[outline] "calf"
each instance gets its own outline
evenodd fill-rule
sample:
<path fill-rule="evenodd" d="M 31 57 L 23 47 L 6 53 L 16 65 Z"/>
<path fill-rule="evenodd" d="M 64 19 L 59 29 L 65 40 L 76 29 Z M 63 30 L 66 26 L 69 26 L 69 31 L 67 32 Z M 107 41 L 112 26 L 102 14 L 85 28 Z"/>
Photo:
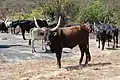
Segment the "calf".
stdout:
<path fill-rule="evenodd" d="M 85 64 L 86 66 L 91 59 L 90 53 L 89 50 L 89 29 L 84 25 L 79 25 L 68 27 L 63 28 L 59 28 L 61 17 L 59 17 L 59 20 L 57 26 L 51 29 L 47 28 L 45 31 L 45 43 L 50 46 L 51 51 L 54 53 L 56 53 L 58 67 L 61 68 L 61 61 L 62 49 L 65 47 L 71 48 L 71 49 L 77 45 L 79 45 L 79 47 L 81 51 L 81 57 L 79 63 L 80 66 L 83 60 L 84 54 L 85 51 L 86 55 L 86 59 Z"/>
<path fill-rule="evenodd" d="M 32 53 L 36 52 L 34 45 L 34 41 L 37 40 L 42 40 L 42 50 L 43 48 L 43 44 L 44 36 L 44 32 L 43 28 L 34 28 L 30 29 L 30 34 L 29 45 L 31 45 L 32 47 Z M 46 45 L 45 48 L 47 51 Z M 32 42 L 32 45 L 31 44 Z"/>

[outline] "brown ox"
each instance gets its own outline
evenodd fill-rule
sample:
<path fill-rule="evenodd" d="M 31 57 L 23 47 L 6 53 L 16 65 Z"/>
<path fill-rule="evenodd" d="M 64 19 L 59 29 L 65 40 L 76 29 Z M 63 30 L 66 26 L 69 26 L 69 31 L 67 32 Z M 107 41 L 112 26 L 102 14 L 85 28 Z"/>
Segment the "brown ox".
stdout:
<path fill-rule="evenodd" d="M 60 16 L 58 23 L 56 27 L 51 29 L 47 28 L 45 32 L 45 43 L 50 46 L 51 51 L 54 53 L 56 53 L 57 60 L 57 64 L 60 69 L 61 67 L 61 61 L 62 49 L 66 47 L 68 48 L 72 48 L 71 49 L 77 45 L 79 45 L 79 46 L 81 53 L 81 57 L 79 63 L 80 66 L 83 60 L 84 54 L 85 51 L 86 57 L 85 65 L 89 63 L 88 62 L 92 59 L 91 58 L 89 50 L 89 31 L 88 27 L 85 26 L 87 25 L 79 25 L 68 27 L 62 28 L 58 28 L 60 24 L 61 17 Z"/>

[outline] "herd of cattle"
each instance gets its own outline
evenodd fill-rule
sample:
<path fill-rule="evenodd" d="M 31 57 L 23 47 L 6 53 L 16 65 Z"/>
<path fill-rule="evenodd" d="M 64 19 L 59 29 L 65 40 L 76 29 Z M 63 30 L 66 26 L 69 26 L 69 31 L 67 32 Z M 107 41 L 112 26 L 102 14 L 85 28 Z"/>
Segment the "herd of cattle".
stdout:
<path fill-rule="evenodd" d="M 14 34 L 16 33 L 15 30 L 16 27 L 19 26 L 21 30 L 22 34 L 24 40 L 26 40 L 25 35 L 25 31 L 26 31 L 30 34 L 29 45 L 33 46 L 32 47 L 32 52 L 34 52 L 36 51 L 34 45 L 34 41 L 37 40 L 42 40 L 42 50 L 44 45 L 46 50 L 47 50 L 47 46 L 49 46 L 51 51 L 51 52 L 56 53 L 57 60 L 57 64 L 60 69 L 61 67 L 61 61 L 62 49 L 66 47 L 71 49 L 77 45 L 79 45 L 79 46 L 81 53 L 81 57 L 79 63 L 80 66 L 83 60 L 84 54 L 85 52 L 86 56 L 86 59 L 85 64 L 86 66 L 91 59 L 91 56 L 89 50 L 89 33 L 92 32 L 96 35 L 96 39 L 99 43 L 98 48 L 100 48 L 100 41 L 102 44 L 102 50 L 104 50 L 105 42 L 108 41 L 108 47 L 109 45 L 109 41 L 110 43 L 112 39 L 113 41 L 113 48 L 118 48 L 118 35 L 119 29 L 115 26 L 111 25 L 107 23 L 103 23 L 95 24 L 97 23 L 91 24 L 87 23 L 81 24 L 70 25 L 60 26 L 61 22 L 61 17 L 60 15 L 58 22 L 50 25 L 48 24 L 47 20 L 42 20 L 33 18 L 35 19 L 33 20 L 19 20 L 8 22 L 7 20 L 4 22 L 0 22 L 0 30 L 3 32 L 9 33 L 8 32 L 9 27 L 11 29 L 11 33 Z M 12 33 L 12 29 L 13 27 L 13 31 Z"/>

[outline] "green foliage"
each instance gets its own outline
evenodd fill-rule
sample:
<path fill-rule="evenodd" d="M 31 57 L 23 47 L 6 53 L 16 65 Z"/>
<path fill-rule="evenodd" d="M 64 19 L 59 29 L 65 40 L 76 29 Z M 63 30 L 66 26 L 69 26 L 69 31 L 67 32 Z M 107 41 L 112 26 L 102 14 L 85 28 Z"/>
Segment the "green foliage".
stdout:
<path fill-rule="evenodd" d="M 13 16 L 16 19 L 33 19 L 33 17 L 40 18 L 51 18 L 56 15 L 59 11 L 64 12 L 67 17 L 68 17 L 70 22 L 74 23 L 87 22 L 85 21 L 93 22 L 97 22 L 101 21 L 108 22 L 108 21 L 114 25 L 117 20 L 117 25 L 120 25 L 120 4 L 120 0 L 18 0 L 10 2 L 12 1 L 10 0 L 3 0 L 5 1 L 0 1 L 1 2 L 0 9 L 0 14 L 3 16 L 0 16 L 1 19 L 2 19 L 1 17 L 9 17 Z"/>
<path fill-rule="evenodd" d="M 71 7 L 73 7 L 73 3 L 72 5 L 71 0 L 49 0 L 48 3 L 46 3 L 42 6 L 44 15 L 49 17 L 52 18 L 54 17 L 57 12 L 61 11 L 67 13 L 68 13 L 68 15 L 72 12 L 70 11 L 76 10 Z"/>
<path fill-rule="evenodd" d="M 43 14 L 43 10 L 40 8 L 38 9 L 33 9 L 31 14 L 30 15 L 28 19 L 33 19 L 34 17 L 38 18 L 43 17 L 41 15 Z"/>
<path fill-rule="evenodd" d="M 101 0 L 96 0 L 94 1 L 88 6 L 84 8 L 80 8 L 79 11 L 79 15 L 80 19 L 79 17 L 80 21 L 80 22 L 84 22 L 88 21 L 91 22 L 95 22 L 104 21 L 104 20 L 106 16 L 106 11 L 102 5 L 100 1 Z"/>
<path fill-rule="evenodd" d="M 47 5 L 49 6 L 45 6 L 44 5 L 43 10 L 44 15 L 49 17 L 53 18 L 56 11 L 55 7 L 52 5 Z"/>
<path fill-rule="evenodd" d="M 24 20 L 29 19 L 27 18 L 31 15 L 27 14 L 22 14 L 18 16 L 20 20 L 21 19 L 26 19 Z"/>
<path fill-rule="evenodd" d="M 31 13 L 29 15 L 28 13 L 20 14 L 19 14 L 15 17 L 18 19 L 24 20 L 22 19 L 26 20 L 29 19 L 33 19 L 34 17 L 39 18 L 40 18 L 43 11 L 39 9 L 33 9 Z"/>

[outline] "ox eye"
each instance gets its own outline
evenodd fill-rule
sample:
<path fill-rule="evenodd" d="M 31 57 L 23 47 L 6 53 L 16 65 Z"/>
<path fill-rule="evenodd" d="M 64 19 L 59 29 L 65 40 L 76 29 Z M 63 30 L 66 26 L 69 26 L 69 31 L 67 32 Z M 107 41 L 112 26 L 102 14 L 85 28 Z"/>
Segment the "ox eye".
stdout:
<path fill-rule="evenodd" d="M 44 35 L 44 33 L 40 33 L 40 35 Z"/>

